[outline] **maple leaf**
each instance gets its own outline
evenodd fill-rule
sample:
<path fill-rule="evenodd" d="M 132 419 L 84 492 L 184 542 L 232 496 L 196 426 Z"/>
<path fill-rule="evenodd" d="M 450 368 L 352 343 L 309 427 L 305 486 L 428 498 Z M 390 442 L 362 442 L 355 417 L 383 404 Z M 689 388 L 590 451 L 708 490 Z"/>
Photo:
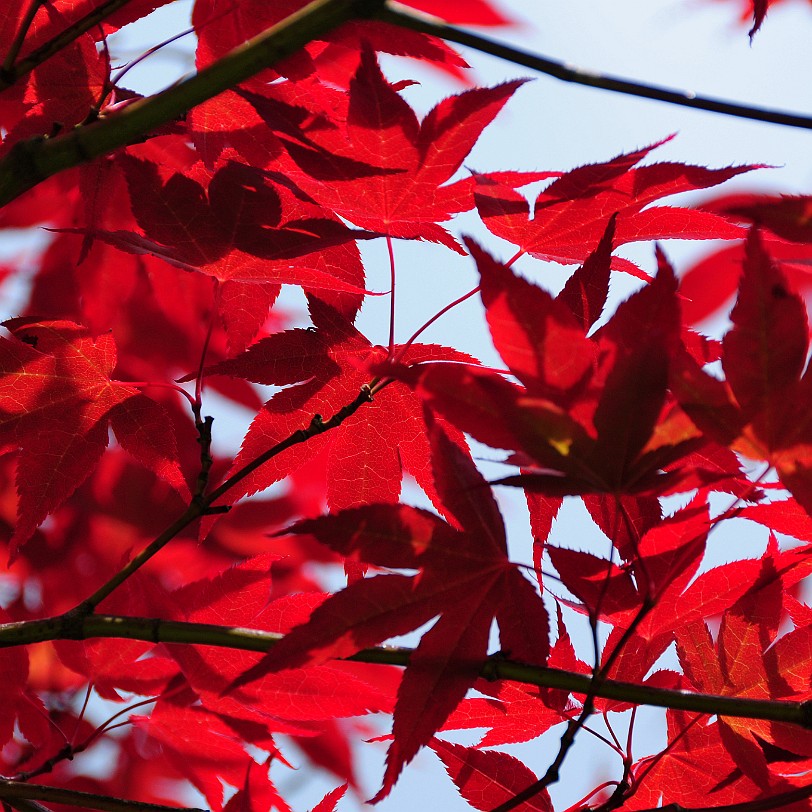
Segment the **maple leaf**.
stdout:
<path fill-rule="evenodd" d="M 634 152 L 620 155 L 608 162 L 579 167 L 558 178 L 539 194 L 531 212 L 527 199 L 509 186 L 485 176 L 477 178 L 476 205 L 483 222 L 491 232 L 519 247 L 521 253 L 563 264 L 581 263 L 598 243 L 612 214 L 616 217 L 614 240 L 616 246 L 631 242 L 660 239 L 733 239 L 743 236 L 742 228 L 712 212 L 674 207 L 650 207 L 651 203 L 663 197 L 716 185 L 759 166 L 747 166 L 713 169 L 676 163 L 664 163 L 634 168 L 651 150 L 671 139 L 666 139 Z M 647 275 L 627 259 L 612 257 L 612 268 L 646 279 Z"/>
<path fill-rule="evenodd" d="M 313 770 L 326 768 L 348 783 L 318 801 L 313 812 L 331 812 L 355 781 L 350 737 L 375 735 L 352 715 L 394 711 L 394 733 L 380 799 L 420 746 L 433 747 L 467 803 L 485 809 L 502 805 L 537 779 L 518 759 L 481 748 L 527 740 L 580 713 L 583 694 L 478 678 L 492 638 L 509 659 L 590 676 L 571 643 L 563 610 L 608 635 L 597 663 L 610 680 L 804 704 L 812 683 L 812 611 L 796 597 L 810 568 L 808 333 L 802 298 L 811 288 L 808 197 L 718 199 L 695 211 L 656 205 L 670 194 L 704 188 L 744 171 L 665 164 L 639 167 L 652 147 L 571 172 L 488 172 L 458 181 L 463 160 L 520 82 L 469 91 L 442 101 L 421 121 L 406 101 L 411 83 L 384 80 L 373 51 L 417 58 L 463 78 L 464 59 L 440 39 L 360 18 L 309 43 L 299 52 L 152 133 L 138 132 L 137 119 L 153 100 L 137 101 L 131 146 L 60 173 L 2 211 L 2 229 L 44 225 L 62 230 L 47 244 L 0 266 L 4 290 L 31 318 L 10 321 L 11 339 L 0 339 L 0 535 L 22 551 L 0 583 L 2 640 L 72 609 L 174 521 L 189 493 L 180 470 L 199 470 L 201 455 L 193 422 L 168 391 L 163 409 L 117 378 L 165 383 L 206 363 L 209 385 L 234 404 L 261 409 L 252 380 L 281 388 L 257 415 L 235 463 L 223 458 L 216 419 L 211 481 L 234 474 L 274 444 L 356 402 L 359 388 L 371 382 L 375 400 L 329 431 L 283 453 L 229 492 L 221 504 L 285 478 L 284 493 L 236 508 L 201 544 L 190 526 L 101 603 L 99 612 L 168 620 L 167 628 L 246 627 L 285 637 L 271 656 L 212 646 L 108 638 L 9 648 L 0 653 L 0 773 L 123 803 L 177 805 L 177 778 L 187 777 L 217 811 L 290 810 L 269 776 L 269 767 L 289 766 L 274 737 L 292 737 Z M 0 155 L 9 158 L 11 180 L 81 158 L 83 146 L 127 123 L 131 93 L 108 70 L 122 60 L 111 32 L 165 4 L 167 0 L 130 0 L 110 14 L 108 0 L 11 0 L 0 4 Z M 582 263 L 555 299 L 476 250 L 488 328 L 508 370 L 499 376 L 447 346 L 374 347 L 352 326 L 366 290 L 357 240 L 378 237 L 433 240 L 460 251 L 445 227 L 453 216 L 476 205 L 494 232 L 537 258 Z M 775 805 L 775 795 L 808 782 L 812 750 L 807 732 L 777 724 L 667 712 L 667 749 L 634 765 L 624 753 L 622 777 L 587 795 L 580 805 L 640 808 Z M 752 222 L 764 231 L 758 247 L 731 246 L 693 269 L 679 292 L 662 256 L 658 276 L 610 317 L 606 309 L 611 270 L 640 271 L 612 249 L 647 237 L 730 237 Z M 305 0 L 196 0 L 192 13 L 198 74 L 252 36 L 305 7 Z M 535 585 L 509 560 L 502 518 L 467 450 L 463 429 L 508 453 L 529 503 Z M 800 539 L 797 546 L 702 570 L 707 531 L 733 514 Z M 332 659 L 431 623 L 406 670 Z M 567 494 L 574 494 L 623 559 L 564 546 Z M 463 25 L 502 25 L 507 19 L 488 1 L 415 0 L 407 5 Z M 677 297 L 687 298 L 683 323 L 709 315 L 736 288 L 742 260 L 746 271 L 726 342 L 712 342 L 682 329 Z M 160 692 L 150 718 L 90 720 L 80 706 L 83 690 L 113 701 Z M 285 283 L 306 288 L 314 328 L 292 330 L 276 296 Z M 350 573 L 369 565 L 386 570 L 329 596 L 318 578 L 340 555 Z M 94 24 L 27 73 L 26 59 L 89 14 Z M 731 451 L 775 463 L 781 480 L 754 487 Z M 404 472 L 413 474 L 440 514 L 398 504 Z M 476 749 L 435 740 L 437 729 L 488 729 Z M 96 740 L 114 753 L 103 772 L 69 759 Z M 709 492 L 724 489 L 748 504 L 710 519 Z M 658 656 L 674 641 L 684 674 L 656 669 Z M 772 0 L 736 0 L 759 27 Z M 693 490 L 690 503 L 667 516 L 660 497 Z M 334 512 L 268 540 L 284 523 L 321 514 L 326 500 Z M 515 189 L 555 177 L 530 206 Z M 624 710 L 633 703 L 594 697 L 597 713 Z M 797 495 L 776 504 L 753 502 L 786 486 Z M 546 605 L 556 602 L 558 630 L 550 649 Z M 549 811 L 553 803 L 544 791 L 521 807 Z M 555 569 L 566 596 L 551 596 L 548 567 Z M 726 381 L 706 374 L 711 363 L 724 367 Z M 119 441 L 104 454 L 111 429 Z"/>
<path fill-rule="evenodd" d="M 315 806 L 311 812 L 335 812 L 336 803 L 344 796 L 347 788 L 347 784 L 340 786 L 330 792 Z"/>
<path fill-rule="evenodd" d="M 152 644 L 134 640 L 102 639 L 86 641 L 55 641 L 54 647 L 61 663 L 94 683 L 94 687 L 100 698 L 122 702 L 121 691 L 145 696 L 161 694 L 179 672 L 178 665 L 170 658 L 159 653 Z M 138 573 L 102 603 L 100 611 L 109 614 L 148 616 L 165 616 L 171 612 L 171 602 L 158 584 L 142 573 Z"/>
<path fill-rule="evenodd" d="M 0 655 L 0 673 L 6 692 L 6 698 L 0 707 L 0 742 L 4 748 L 13 737 L 16 725 L 31 742 L 43 745 L 49 737 L 49 725 L 45 724 L 43 732 L 43 710 L 41 701 L 29 685 L 30 673 L 30 663 L 27 649 L 23 647 L 5 649 Z M 0 616 L 4 623 L 12 620 L 3 609 Z"/>
<path fill-rule="evenodd" d="M 76 37 L 0 93 L 0 115 L 5 131 L 0 154 L 6 153 L 15 142 L 30 136 L 49 136 L 60 130 L 79 124 L 88 117 L 106 92 L 109 73 L 109 59 L 107 53 L 98 51 L 93 36 L 87 33 Z M 47 12 L 39 6 L 33 9 L 42 11 L 31 19 L 18 56 L 24 57 L 45 44 L 71 22 L 75 4 L 67 0 L 48 4 Z M 7 54 L 13 52 L 13 43 L 27 15 L 22 3 L 10 2 L 0 12 L 0 52 Z"/>
<path fill-rule="evenodd" d="M 473 808 L 486 812 L 510 800 L 529 786 L 537 782 L 537 776 L 523 763 L 509 754 L 457 745 L 434 738 L 429 745 L 442 761 L 449 775 L 460 790 L 461 794 Z M 515 808 L 524 812 L 551 812 L 553 807 L 546 789 Z"/>
<path fill-rule="evenodd" d="M 478 728 L 489 728 L 477 746 L 486 747 L 529 741 L 539 736 L 551 727 L 568 719 L 559 708 L 549 707 L 538 689 L 503 681 L 485 684 L 482 680 L 475 685 L 475 689 L 485 694 L 487 698 L 467 698 L 460 703 L 441 728 L 444 731 Z M 557 667 L 557 650 L 554 646 L 548 660 L 549 667 Z"/>
<path fill-rule="evenodd" d="M 116 360 L 114 340 L 107 334 L 93 339 L 84 327 L 68 321 L 39 322 L 20 317 L 3 323 L 14 338 L 0 340 L 0 444 L 7 449 L 20 448 L 17 479 L 19 497 L 18 518 L 12 550 L 30 537 L 39 523 L 71 494 L 92 472 L 108 442 L 108 425 L 112 426 L 121 445 L 143 464 L 174 487 L 185 499 L 191 496 L 177 461 L 175 437 L 162 407 L 133 388 L 110 379 Z"/>
<path fill-rule="evenodd" d="M 511 372 L 525 385 L 521 388 L 493 372 L 430 363 L 392 373 L 409 381 L 429 404 L 475 438 L 494 447 L 519 451 L 522 467 L 534 466 L 539 470 L 499 481 L 534 488 L 549 494 L 632 493 L 666 487 L 680 478 L 678 471 L 664 476 L 660 472 L 703 443 L 692 424 L 667 398 L 669 360 L 679 344 L 679 317 L 674 274 L 661 254 L 657 278 L 622 304 L 611 319 L 588 339 L 584 320 L 573 315 L 571 301 L 559 300 L 521 278 L 468 241 L 481 275 L 481 291 L 493 340 Z"/>
<path fill-rule="evenodd" d="M 183 705 L 182 700 L 191 701 L 188 690 L 185 695 L 173 696 L 172 700 L 159 701 L 149 717 L 131 716 L 130 723 L 161 745 L 162 752 L 172 765 L 202 793 L 215 812 L 223 812 L 223 780 L 234 786 L 241 786 L 251 759 L 246 752 L 239 733 L 218 716 L 191 704 Z"/>
<path fill-rule="evenodd" d="M 497 26 L 510 24 L 510 20 L 503 15 L 494 5 L 484 0 L 470 0 L 462 6 L 452 0 L 411 0 L 405 4 L 424 12 L 444 19 L 450 23 L 457 25 Z"/>
<path fill-rule="evenodd" d="M 676 633 L 677 649 L 687 677 L 697 690 L 717 694 L 762 699 L 774 699 L 793 696 L 794 690 L 778 666 L 791 664 L 794 682 L 802 659 L 791 653 L 805 633 L 786 641 L 779 647 L 770 648 L 777 635 L 783 601 L 785 567 L 775 567 L 780 561 L 775 545 L 773 541 L 762 559 L 759 580 L 723 614 L 718 637 L 714 645 L 705 623 L 698 621 L 680 626 Z M 781 776 L 771 768 L 765 745 L 774 745 L 786 751 L 807 757 L 812 756 L 812 734 L 790 725 L 758 720 L 720 717 L 718 723 L 723 745 L 741 771 L 763 790 L 788 789 Z"/>
<path fill-rule="evenodd" d="M 233 724 L 238 720 L 249 723 L 244 729 L 253 731 L 254 743 L 261 746 L 270 739 L 270 734 L 279 732 L 307 738 L 321 732 L 324 722 L 374 711 L 391 711 L 393 704 L 385 679 L 375 680 L 373 672 L 350 668 L 346 663 L 328 663 L 315 668 L 266 675 L 240 691 L 221 696 L 222 692 L 242 673 L 257 664 L 262 656 L 254 653 L 220 650 L 207 647 L 169 646 L 169 651 L 205 708 Z M 173 595 L 177 606 L 189 607 L 182 618 L 191 622 L 253 628 L 278 634 L 287 633 L 295 625 L 304 621 L 313 610 L 327 598 L 318 591 L 283 597 L 269 603 L 270 571 L 277 556 L 265 554 L 247 560 L 211 578 L 205 578 L 184 586 Z M 241 600 L 233 601 L 234 594 L 239 594 Z"/>
<path fill-rule="evenodd" d="M 75 230 L 108 242 L 123 250 L 138 254 L 149 253 L 185 270 L 199 271 L 222 281 L 298 284 L 308 288 L 363 294 L 363 277 L 353 273 L 352 258 L 341 249 L 354 240 L 374 236 L 346 228 L 340 221 L 287 186 L 270 182 L 262 171 L 230 161 L 211 176 L 206 188 L 187 174 L 174 172 L 164 179 L 154 163 L 127 156 L 118 159 L 123 163 L 135 216 L 146 236 L 127 231 L 110 232 L 97 229 Z M 346 282 L 348 273 L 356 278 Z"/>
<path fill-rule="evenodd" d="M 774 197 L 761 194 L 740 194 L 720 195 L 702 203 L 702 209 L 733 218 L 740 222 L 759 226 L 761 243 L 774 262 L 778 263 L 789 281 L 804 296 L 812 286 L 810 267 L 812 260 L 812 248 L 807 211 L 808 199 L 801 196 Z M 687 324 L 696 324 L 723 310 L 727 312 L 736 293 L 745 256 L 746 242 L 737 242 L 718 249 L 682 271 L 680 286 L 683 316 Z"/>
<path fill-rule="evenodd" d="M 394 714 L 393 733 L 383 785 L 375 800 L 387 795 L 403 767 L 434 734 L 475 681 L 487 651 L 490 626 L 495 618 L 499 627 L 502 647 L 521 661 L 543 664 L 549 651 L 547 613 L 539 596 L 507 557 L 505 531 L 496 503 L 473 464 L 436 424 L 431 424 L 431 457 L 450 523 L 426 511 L 402 505 L 367 505 L 294 525 L 290 532 L 310 534 L 340 554 L 380 567 L 420 569 L 419 577 L 394 574 L 356 581 L 315 609 L 307 623 L 296 628 L 281 641 L 260 664 L 242 675 L 233 685 L 243 685 L 267 673 L 352 655 L 359 650 L 416 628 L 439 615 L 435 625 L 422 638 L 403 677 Z"/>
<path fill-rule="evenodd" d="M 771 2 L 776 2 L 776 0 L 750 0 L 752 7 L 753 24 L 748 33 L 751 40 L 760 28 L 766 16 L 768 8 Z"/>
<path fill-rule="evenodd" d="M 732 195 L 713 202 L 712 206 L 706 203 L 703 208 L 739 217 L 769 230 L 785 240 L 796 243 L 809 243 L 812 239 L 812 197 L 799 195 L 794 196 L 786 195 L 775 197 L 764 195 Z"/>
<path fill-rule="evenodd" d="M 104 0 L 54 0 L 50 5 L 59 13 L 41 14 L 36 15 L 26 41 L 28 49 L 42 44 L 42 42 L 61 33 L 63 29 L 76 22 L 86 15 L 99 10 Z M 130 0 L 124 7 L 104 16 L 102 23 L 105 31 L 108 33 L 148 15 L 172 0 Z M 101 40 L 101 31 L 93 31 Z M 15 3 L 11 1 L 8 5 L 13 7 Z"/>
<path fill-rule="evenodd" d="M 268 775 L 270 760 L 260 768 L 254 761 L 248 763 L 245 774 L 245 778 L 239 789 L 229 800 L 224 808 L 224 812 L 249 812 L 256 809 L 275 809 L 281 812 L 291 812 L 290 808 L 284 800 Z"/>
<path fill-rule="evenodd" d="M 360 388 L 372 378 L 369 368 L 386 358 L 386 350 L 371 345 L 349 320 L 317 299 L 310 299 L 310 312 L 316 329 L 284 331 L 259 341 L 242 354 L 206 369 L 207 375 L 222 374 L 244 377 L 256 383 L 289 386 L 273 396 L 253 420 L 230 472 L 235 472 L 302 426 L 303 416 L 318 414 L 327 419 L 356 398 Z M 371 502 L 396 502 L 399 495 L 404 471 L 409 472 L 437 506 L 440 502 L 430 465 L 426 423 L 421 400 L 399 382 L 382 388 L 369 403 L 330 432 L 310 439 L 307 444 L 284 452 L 267 462 L 226 495 L 230 501 L 268 487 L 315 457 L 322 450 L 329 447 L 327 499 L 333 509 Z M 413 344 L 404 352 L 407 361 L 442 360 L 475 363 L 470 356 L 440 346 Z M 447 430 L 459 446 L 465 445 L 462 432 L 449 426 Z"/>
<path fill-rule="evenodd" d="M 738 772 L 735 763 L 722 745 L 718 724 L 698 725 L 696 716 L 690 718 L 686 713 L 669 710 L 666 715 L 669 748 L 655 756 L 642 759 L 634 765 L 633 791 L 623 806 L 632 809 L 649 809 L 664 803 L 684 804 L 687 808 L 708 804 L 709 800 L 721 806 L 751 801 L 757 791 L 756 784 Z"/>
<path fill-rule="evenodd" d="M 258 89 L 272 78 L 287 77 L 295 81 L 305 81 L 314 77 L 343 88 L 357 66 L 362 48 L 370 48 L 383 53 L 414 58 L 434 63 L 459 78 L 461 69 L 469 66 L 459 53 L 443 40 L 437 37 L 372 19 L 347 21 L 339 28 L 309 43 L 299 52 L 263 71 L 247 83 Z M 302 9 L 305 0 L 285 0 L 270 5 L 259 0 L 245 0 L 224 11 L 214 0 L 199 0 L 194 7 L 192 20 L 198 34 L 196 60 L 198 68 L 205 67 L 254 36 Z M 482 20 L 480 24 L 495 24 L 508 22 L 481 0 L 466 3 L 472 10 L 465 12 L 466 17 Z M 449 10 L 449 4 L 442 3 L 440 10 Z M 450 19 L 460 17 L 457 11 Z"/>
<path fill-rule="evenodd" d="M 439 223 L 473 207 L 473 178 L 468 178 L 445 185 L 461 165 L 481 133 L 523 81 L 514 81 L 489 89 L 474 89 L 442 101 L 420 123 L 411 107 L 384 78 L 373 52 L 365 50 L 358 70 L 349 88 L 349 102 L 345 126 L 328 131 L 311 147 L 286 139 L 286 147 L 301 171 L 293 177 L 297 184 L 324 206 L 361 227 L 396 238 L 422 239 L 441 243 L 455 251 L 463 253 L 455 239 Z M 378 169 L 377 173 L 358 177 L 358 161 Z"/>
<path fill-rule="evenodd" d="M 809 418 L 809 401 L 812 378 L 807 367 L 809 332 L 805 304 L 790 287 L 782 271 L 772 263 L 762 244 L 757 230 L 753 229 L 748 239 L 738 299 L 731 316 L 733 326 L 723 340 L 722 364 L 727 381 L 720 381 L 702 370 L 698 363 L 683 353 L 672 386 L 683 408 L 704 432 L 750 458 L 768 460 L 775 468 L 782 482 L 808 512 L 812 510 L 812 422 Z"/>

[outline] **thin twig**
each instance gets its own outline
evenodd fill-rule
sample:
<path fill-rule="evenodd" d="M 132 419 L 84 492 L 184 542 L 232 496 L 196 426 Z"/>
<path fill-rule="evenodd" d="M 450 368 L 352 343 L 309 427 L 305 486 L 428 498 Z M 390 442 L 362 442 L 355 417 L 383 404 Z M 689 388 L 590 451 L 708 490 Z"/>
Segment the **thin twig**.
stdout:
<path fill-rule="evenodd" d="M 377 15 L 379 20 L 464 45 L 563 81 L 597 88 L 605 90 L 735 117 L 812 130 L 812 116 L 803 114 L 766 108 L 698 95 L 691 91 L 662 87 L 584 69 L 497 42 L 477 34 L 448 25 L 398 6 L 386 5 Z"/>
<path fill-rule="evenodd" d="M 0 84 L 5 79 L 12 76 L 14 63 L 20 51 L 36 15 L 39 10 L 47 0 L 31 0 L 30 4 L 26 12 L 21 21 L 20 26 L 11 44 L 0 69 Z"/>
<path fill-rule="evenodd" d="M 494 808 L 491 812 L 509 812 L 534 797 L 559 780 L 561 767 L 575 742 L 576 736 L 594 711 L 596 698 L 601 695 L 601 690 L 612 668 L 639 625 L 655 604 L 649 600 L 645 600 L 600 669 L 596 668 L 589 680 L 589 684 L 580 715 L 569 722 L 561 738 L 558 753 L 543 776 L 507 801 Z"/>
<path fill-rule="evenodd" d="M 359 394 L 354 400 L 346 405 L 326 421 L 318 414 L 313 417 L 308 427 L 293 433 L 285 440 L 279 443 L 259 456 L 225 481 L 216 489 L 210 493 L 206 500 L 207 504 L 211 505 L 229 490 L 252 473 L 263 464 L 287 449 L 336 427 L 353 414 L 363 405 L 372 401 L 372 388 L 369 384 L 361 387 Z"/>
<path fill-rule="evenodd" d="M 89 597 L 61 617 L 66 625 L 62 632 L 70 634 L 72 627 L 78 625 L 83 618 L 93 612 L 99 604 L 155 555 L 171 540 L 202 516 L 228 510 L 228 506 L 217 507 L 213 504 L 228 491 L 261 466 L 287 449 L 338 426 L 362 406 L 372 400 L 371 385 L 363 385 L 355 399 L 347 404 L 326 421 L 318 414 L 313 416 L 308 427 L 293 432 L 289 437 L 265 451 L 230 477 L 208 495 L 202 493 L 207 484 L 211 458 L 209 451 L 211 423 L 211 418 L 200 419 L 199 412 L 195 414 L 201 448 L 201 470 L 193 499 L 182 515 L 169 526 L 127 564 Z M 59 617 L 34 623 L 59 623 Z"/>

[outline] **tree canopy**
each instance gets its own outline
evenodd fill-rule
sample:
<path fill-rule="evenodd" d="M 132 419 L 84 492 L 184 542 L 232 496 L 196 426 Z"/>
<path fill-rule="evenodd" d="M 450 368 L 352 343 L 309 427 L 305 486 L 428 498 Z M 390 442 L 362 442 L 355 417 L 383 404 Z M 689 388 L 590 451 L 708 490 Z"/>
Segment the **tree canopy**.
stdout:
<path fill-rule="evenodd" d="M 568 167 L 470 164 L 472 150 L 516 106 L 541 104 L 527 72 L 784 129 L 812 130 L 812 115 L 681 91 L 572 66 L 500 39 L 512 12 L 487 0 L 193 1 L 189 26 L 130 59 L 117 52 L 118 34 L 174 0 L 9 0 L 0 12 L 0 242 L 30 241 L 0 265 L 0 291 L 15 303 L 0 337 L 0 541 L 5 551 L 0 593 L 0 802 L 5 810 L 296 810 L 295 773 L 327 782 L 311 812 L 345 810 L 365 802 L 397 808 L 392 790 L 419 751 L 434 751 L 464 805 L 481 810 L 802 810 L 812 796 L 812 615 L 805 583 L 812 561 L 812 373 L 808 370 L 812 197 L 722 186 L 766 165 L 707 166 L 657 157 L 679 141 L 672 135 Z M 194 43 L 194 72 L 152 94 L 131 89 L 130 70 L 180 37 Z M 397 294 L 405 276 L 430 291 L 453 260 L 476 275 L 436 311 L 406 314 Z M 608 753 L 581 801 L 559 804 L 554 786 L 591 734 Z M 768 541 L 759 555 L 710 556 L 713 537 L 744 520 L 763 528 Z M 476 358 L 442 327 L 445 316 L 479 301 L 466 329 L 493 342 L 493 360 Z M 459 46 L 508 60 L 517 78 L 480 86 Z M 454 92 L 420 109 L 410 72 L 429 69 L 456 83 Z M 371 799 L 357 762 L 364 748 L 387 754 Z M 542 738 L 552 753 L 539 771 L 512 746 Z M 737 4 L 756 43 L 770 2 Z M 708 244 L 697 262 L 674 258 L 674 239 Z M 214 412 L 247 419 L 238 448 L 228 449 L 229 419 Z M 520 494 L 527 514 L 506 516 L 500 493 Z M 663 725 L 659 746 L 646 733 L 652 707 Z M 376 303 L 384 317 L 371 331 L 359 314 Z M 702 332 L 734 302 L 721 334 Z M 580 510 L 583 534 L 561 518 Z M 641 263 L 632 245 L 645 245 L 654 264 Z M 548 268 L 557 268 L 564 285 L 549 285 Z"/>

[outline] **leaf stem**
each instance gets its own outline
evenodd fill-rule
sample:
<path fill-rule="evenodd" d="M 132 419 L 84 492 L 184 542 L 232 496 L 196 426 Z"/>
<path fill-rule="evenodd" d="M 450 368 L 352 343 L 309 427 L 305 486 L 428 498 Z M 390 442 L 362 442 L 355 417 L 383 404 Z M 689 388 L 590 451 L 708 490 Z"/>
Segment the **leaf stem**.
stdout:
<path fill-rule="evenodd" d="M 396 8 L 386 4 L 377 14 L 379 20 L 466 46 L 563 81 L 672 104 L 740 118 L 812 130 L 812 116 L 791 112 L 759 107 L 698 95 L 692 91 L 662 87 L 584 69 L 539 55 L 527 52 L 467 31 L 428 18 L 400 7 Z"/>
<path fill-rule="evenodd" d="M 116 86 L 127 73 L 139 64 L 168 45 L 190 35 L 194 34 L 196 29 L 193 27 L 189 27 L 169 38 L 165 39 L 159 43 L 151 47 L 123 66 L 110 80 L 111 87 Z"/>
<path fill-rule="evenodd" d="M 388 357 L 391 358 L 394 352 L 395 330 L 396 300 L 396 276 L 394 252 L 392 240 L 389 234 L 386 234 L 386 241 L 389 258 L 390 268 L 390 311 L 389 328 L 388 351 Z"/>
<path fill-rule="evenodd" d="M 187 399 L 192 406 L 194 406 L 194 400 L 188 392 L 178 385 L 173 383 L 157 381 L 115 381 L 112 383 L 118 383 L 123 386 L 127 386 L 135 388 L 158 387 L 170 389 L 180 394 Z"/>
<path fill-rule="evenodd" d="M 400 360 L 408 349 L 419 336 L 423 332 L 443 315 L 462 302 L 478 293 L 480 289 L 479 284 L 477 286 L 452 302 L 445 306 L 415 331 L 412 335 L 400 349 L 397 355 L 393 360 L 396 362 Z"/>

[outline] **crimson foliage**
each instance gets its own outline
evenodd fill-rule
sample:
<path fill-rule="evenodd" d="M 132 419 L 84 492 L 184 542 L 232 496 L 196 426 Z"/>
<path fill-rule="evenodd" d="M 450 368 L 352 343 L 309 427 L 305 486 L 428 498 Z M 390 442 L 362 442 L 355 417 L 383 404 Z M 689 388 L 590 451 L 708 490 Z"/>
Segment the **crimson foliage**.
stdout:
<path fill-rule="evenodd" d="M 812 247 L 808 197 L 725 196 L 691 209 L 663 201 L 674 194 L 708 189 L 758 167 L 711 168 L 650 160 L 656 144 L 566 172 L 461 169 L 477 141 L 524 83 L 462 89 L 419 117 L 407 101 L 409 82 L 388 79 L 378 53 L 418 60 L 462 77 L 465 60 L 439 38 L 375 20 L 375 2 L 322 0 L 305 8 L 301 49 L 287 40 L 288 22 L 270 35 L 275 51 L 218 93 L 192 94 L 190 82 L 152 99 L 138 98 L 112 71 L 107 35 L 164 5 L 160 0 L 8 0 L 0 11 L 0 167 L 1 229 L 46 226 L 50 233 L 34 259 L 1 269 L 8 280 L 31 279 L 20 314 L 5 321 L 0 350 L 0 520 L 6 552 L 0 630 L 0 798 L 5 808 L 155 809 L 188 796 L 190 785 L 216 811 L 290 809 L 277 786 L 295 760 L 333 775 L 335 786 L 313 809 L 330 812 L 358 782 L 354 758 L 359 741 L 382 732 L 363 715 L 391 714 L 385 770 L 374 802 L 384 800 L 418 750 L 431 748 L 466 802 L 478 810 L 553 810 L 548 788 L 592 717 L 601 717 L 620 767 L 583 800 L 592 809 L 809 807 L 812 766 L 812 613 L 798 589 L 812 566 L 812 397 L 807 310 L 800 293 Z M 395 340 L 396 241 L 428 241 L 470 260 L 501 369 L 490 368 L 452 346 Z M 200 77 L 228 62 L 235 49 L 301 10 L 303 3 L 196 0 L 192 15 Z M 375 346 L 354 323 L 369 291 L 359 245 L 382 240 L 391 260 L 389 342 Z M 654 277 L 615 251 L 624 244 L 662 239 L 725 240 L 723 247 L 679 278 L 661 247 Z M 765 554 L 712 567 L 702 563 L 710 532 L 742 516 L 772 530 Z M 210 392 L 255 415 L 234 458 L 218 452 L 218 425 L 206 416 Z M 462 25 L 502 25 L 509 21 L 487 2 L 420 1 L 408 4 Z M 579 501 L 608 544 L 600 551 L 551 535 L 560 508 Z M 496 486 L 521 489 L 526 497 L 533 543 L 511 542 L 493 492 Z M 663 707 L 668 740 L 657 754 L 634 754 L 636 708 Z M 548 733 L 561 745 L 542 777 L 501 748 Z M 576 267 L 557 297 L 513 269 L 522 257 Z M 470 211 L 514 253 L 507 262 L 452 229 L 454 216 Z M 472 458 L 468 437 L 504 454 L 504 477 L 488 483 Z M 736 294 L 730 327 L 720 342 L 692 328 Z M 282 284 L 303 290 L 308 316 L 299 322 L 276 304 Z M 617 308 L 606 308 L 611 280 L 617 274 L 636 276 L 640 288 Z M 593 645 L 593 662 L 579 658 L 569 634 L 581 620 Z M 404 480 L 422 488 L 424 508 L 401 501 Z M 105 770 L 87 768 L 103 744 L 116 755 Z M 455 732 L 485 730 L 473 747 L 453 742 Z M 764 22 L 767 0 L 752 5 L 754 31 Z M 385 645 L 407 633 L 413 649 Z M 544 184 L 531 203 L 519 189 Z M 348 22 L 323 22 L 337 8 Z"/>

